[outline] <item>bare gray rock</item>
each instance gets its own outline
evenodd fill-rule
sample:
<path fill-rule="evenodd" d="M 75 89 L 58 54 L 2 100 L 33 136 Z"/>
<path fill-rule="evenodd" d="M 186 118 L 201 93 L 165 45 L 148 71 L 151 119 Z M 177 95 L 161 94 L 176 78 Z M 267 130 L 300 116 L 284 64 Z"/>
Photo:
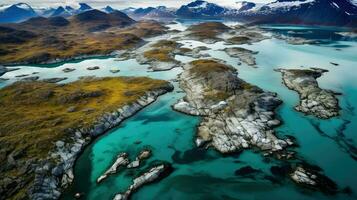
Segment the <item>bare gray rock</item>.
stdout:
<path fill-rule="evenodd" d="M 189 64 L 184 67 L 184 71 L 180 76 L 180 87 L 186 92 L 186 96 L 172 107 L 176 110 L 187 114 L 203 116 L 203 119 L 198 128 L 196 144 L 201 146 L 204 144 L 213 147 L 221 153 L 228 153 L 240 151 L 244 149 L 256 147 L 262 151 L 275 152 L 282 150 L 288 145 L 286 141 L 278 138 L 274 135 L 273 127 L 279 125 L 280 121 L 276 119 L 274 111 L 282 102 L 275 93 L 265 91 L 238 78 L 236 70 L 232 67 L 211 60 L 201 60 Z"/>
<path fill-rule="evenodd" d="M 117 157 L 115 161 L 111 167 L 107 170 L 105 171 L 103 175 L 102 175 L 97 179 L 97 183 L 99 183 L 103 181 L 105 179 L 111 174 L 113 174 L 117 173 L 120 167 L 123 167 L 129 164 L 128 156 L 127 153 L 120 153 Z"/>
<path fill-rule="evenodd" d="M 151 168 L 150 170 L 144 173 L 140 176 L 134 179 L 132 184 L 125 193 L 121 194 L 116 194 L 113 200 L 125 200 L 129 199 L 133 192 L 135 191 L 146 184 L 148 184 L 163 178 L 168 175 L 172 172 L 172 168 L 170 164 L 161 164 Z"/>
<path fill-rule="evenodd" d="M 300 104 L 295 107 L 296 110 L 304 113 L 313 115 L 319 118 L 326 119 L 339 115 L 340 108 L 336 97 L 336 93 L 329 90 L 323 89 L 320 88 L 316 79 L 320 77 L 323 73 L 327 72 L 327 70 L 315 68 L 309 69 L 278 69 L 282 74 L 283 81 L 286 86 L 290 89 L 295 91 L 299 93 L 300 99 Z"/>

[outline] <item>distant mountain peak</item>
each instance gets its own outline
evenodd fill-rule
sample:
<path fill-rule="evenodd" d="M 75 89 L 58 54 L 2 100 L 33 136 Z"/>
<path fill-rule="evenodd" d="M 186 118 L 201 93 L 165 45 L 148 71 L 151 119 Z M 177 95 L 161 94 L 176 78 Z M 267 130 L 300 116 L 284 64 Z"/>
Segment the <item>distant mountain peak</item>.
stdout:
<path fill-rule="evenodd" d="M 115 9 L 110 6 L 105 6 L 107 7 L 103 8 L 103 12 L 104 11 L 108 13 L 111 13 L 115 11 Z"/>
<path fill-rule="evenodd" d="M 89 4 L 83 3 L 79 3 L 80 6 L 78 10 L 84 11 L 86 10 L 90 10 L 93 8 L 88 5 Z"/>

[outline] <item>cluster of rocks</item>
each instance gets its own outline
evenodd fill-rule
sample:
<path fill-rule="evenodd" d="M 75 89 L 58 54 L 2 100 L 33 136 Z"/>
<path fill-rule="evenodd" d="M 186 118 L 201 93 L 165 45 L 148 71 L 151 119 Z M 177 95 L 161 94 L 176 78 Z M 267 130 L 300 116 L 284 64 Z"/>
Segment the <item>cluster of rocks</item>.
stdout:
<path fill-rule="evenodd" d="M 227 153 L 236 152 L 244 149 L 256 147 L 263 151 L 277 152 L 284 149 L 288 144 L 286 141 L 278 138 L 274 135 L 273 127 L 277 126 L 281 123 L 275 116 L 274 111 L 282 102 L 275 93 L 268 92 L 249 84 L 238 78 L 236 70 L 232 67 L 220 64 L 216 61 L 211 60 L 203 64 L 214 66 L 206 69 L 205 73 L 200 73 L 195 71 L 196 65 L 192 63 L 185 66 L 184 71 L 179 78 L 181 88 L 186 92 L 186 96 L 172 107 L 176 110 L 187 114 L 203 116 L 203 119 L 198 128 L 198 132 L 196 142 L 197 146 L 212 146 L 219 151 L 223 153 Z"/>
<path fill-rule="evenodd" d="M 256 60 L 254 56 L 256 54 L 258 54 L 258 52 L 249 50 L 244 48 L 238 47 L 233 47 L 231 48 L 225 48 L 224 50 L 228 55 L 232 57 L 239 58 L 240 61 L 250 66 L 256 66 Z"/>
<path fill-rule="evenodd" d="M 140 166 L 141 161 L 146 159 L 150 157 L 151 155 L 151 150 L 147 149 L 143 149 L 145 150 L 142 150 L 138 156 L 136 157 L 134 161 L 130 162 L 127 166 L 127 168 L 131 169 L 132 168 L 136 168 Z"/>
<path fill-rule="evenodd" d="M 61 188 L 66 188 L 73 180 L 73 168 L 75 161 L 85 146 L 93 139 L 99 135 L 103 134 L 108 130 L 116 126 L 125 119 L 131 116 L 144 107 L 155 101 L 157 97 L 168 92 L 173 90 L 173 86 L 168 83 L 167 86 L 146 92 L 144 95 L 135 102 L 129 105 L 126 105 L 112 112 L 104 114 L 100 119 L 89 128 L 84 128 L 68 130 L 69 131 L 68 135 L 74 135 L 66 141 L 60 141 L 56 142 L 56 149 L 50 153 L 48 159 L 34 166 L 35 172 L 35 177 L 34 184 L 30 190 L 29 193 L 31 199 L 59 199 Z"/>
<path fill-rule="evenodd" d="M 316 79 L 320 77 L 323 73 L 327 72 L 327 70 L 316 68 L 309 69 L 276 69 L 281 72 L 284 84 L 290 89 L 295 91 L 299 93 L 300 99 L 300 104 L 295 107 L 296 110 L 304 113 L 313 115 L 319 118 L 325 119 L 340 115 L 339 114 L 339 107 L 338 100 L 335 92 L 323 89 L 320 88 Z"/>
<path fill-rule="evenodd" d="M 309 167 L 309 165 L 299 165 L 294 168 L 294 169 L 289 175 L 290 177 L 295 183 L 304 187 L 322 191 L 323 192 L 329 194 L 335 194 L 338 190 L 337 184 L 324 175 L 319 172 L 321 168 L 316 169 L 316 167 Z"/>
<path fill-rule="evenodd" d="M 116 194 L 113 200 L 127 200 L 132 194 L 134 192 L 139 188 L 146 184 L 148 184 L 159 180 L 165 177 L 171 173 L 172 172 L 172 168 L 170 164 L 166 163 L 162 164 L 160 164 L 149 169 L 149 170 L 138 177 L 134 179 L 132 185 L 122 194 Z"/>
<path fill-rule="evenodd" d="M 135 168 L 139 167 L 142 160 L 149 158 L 151 155 L 151 150 L 145 149 L 140 152 L 140 153 L 135 159 L 134 161 L 130 162 L 129 157 L 128 159 L 128 154 L 124 152 L 125 153 L 120 153 L 117 157 L 115 161 L 109 169 L 105 171 L 103 175 L 102 175 L 97 179 L 97 183 L 99 183 L 103 181 L 105 179 L 111 174 L 119 173 L 118 172 L 121 167 L 127 167 L 128 169 Z"/>
<path fill-rule="evenodd" d="M 303 184 L 312 185 L 312 186 L 316 185 L 316 181 L 314 180 L 318 177 L 316 175 L 306 171 L 303 167 L 297 167 L 290 176 L 291 176 L 292 180 L 296 182 L 296 183 Z"/>

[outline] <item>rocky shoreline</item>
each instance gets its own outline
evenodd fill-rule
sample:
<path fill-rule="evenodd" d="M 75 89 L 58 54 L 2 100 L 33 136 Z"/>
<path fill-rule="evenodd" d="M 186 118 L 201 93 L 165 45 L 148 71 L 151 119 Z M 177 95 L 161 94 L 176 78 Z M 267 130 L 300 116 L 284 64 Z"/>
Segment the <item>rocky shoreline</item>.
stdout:
<path fill-rule="evenodd" d="M 35 178 L 33 187 L 29 192 L 30 199 L 58 199 L 61 194 L 61 190 L 71 184 L 74 178 L 73 175 L 73 167 L 76 160 L 86 145 L 87 145 L 96 137 L 103 134 L 140 110 L 153 102 L 161 95 L 173 90 L 173 86 L 169 84 L 164 88 L 163 88 L 148 92 L 134 103 L 122 107 L 110 113 L 106 114 L 93 125 L 92 128 L 84 129 L 72 130 L 74 136 L 71 139 L 72 142 L 65 143 L 61 141 L 56 142 L 56 150 L 50 153 L 48 159 L 37 165 L 35 171 Z M 54 159 L 56 164 L 53 164 Z"/>
<path fill-rule="evenodd" d="M 300 104 L 295 107 L 296 110 L 319 118 L 326 119 L 334 117 L 339 115 L 339 111 L 340 109 L 337 97 L 336 96 L 337 93 L 332 91 L 320 88 L 316 79 L 322 76 L 322 74 L 328 71 L 323 69 L 315 68 L 309 69 L 279 69 L 275 70 L 282 73 L 283 83 L 290 89 L 295 91 L 299 93 L 300 100 Z"/>

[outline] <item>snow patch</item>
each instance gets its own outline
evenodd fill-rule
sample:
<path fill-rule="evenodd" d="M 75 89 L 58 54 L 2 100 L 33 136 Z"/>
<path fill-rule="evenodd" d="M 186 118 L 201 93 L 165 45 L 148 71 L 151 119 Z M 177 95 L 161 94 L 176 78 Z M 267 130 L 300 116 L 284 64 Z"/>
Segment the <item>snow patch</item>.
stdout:
<path fill-rule="evenodd" d="M 32 9 L 28 4 L 22 3 L 18 3 L 20 4 L 16 4 L 16 7 L 26 10 L 32 10 Z"/>
<path fill-rule="evenodd" d="M 309 4 L 315 2 L 315 0 L 306 0 L 304 1 L 297 1 L 281 2 L 275 2 L 267 4 L 267 6 L 268 6 L 272 9 L 288 8 L 301 6 L 301 5 L 305 4 Z"/>
<path fill-rule="evenodd" d="M 332 2 L 331 5 L 339 9 L 340 7 L 334 2 Z"/>

